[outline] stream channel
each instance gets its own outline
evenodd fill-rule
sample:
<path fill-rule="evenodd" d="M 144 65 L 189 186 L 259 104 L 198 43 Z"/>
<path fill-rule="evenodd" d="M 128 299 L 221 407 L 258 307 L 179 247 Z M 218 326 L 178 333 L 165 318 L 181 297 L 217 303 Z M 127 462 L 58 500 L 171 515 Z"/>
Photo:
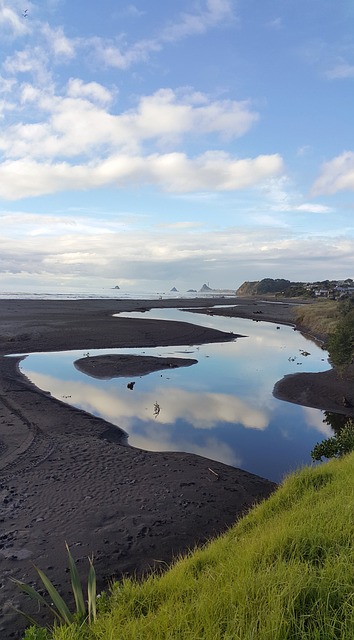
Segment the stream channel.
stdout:
<path fill-rule="evenodd" d="M 129 435 L 128 443 L 132 446 L 155 451 L 181 451 L 190 452 L 246 470 L 275 481 L 280 481 L 284 475 L 302 465 L 311 463 L 310 453 L 315 443 L 332 434 L 332 429 L 325 421 L 324 412 L 278 400 L 272 394 L 275 383 L 287 374 L 302 372 L 317 372 L 329 369 L 328 354 L 291 327 L 266 322 L 199 314 L 173 309 L 157 309 L 144 313 L 144 317 L 189 322 L 243 335 L 234 341 L 194 346 L 90 350 L 90 356 L 119 353 L 197 359 L 198 363 L 191 366 L 165 370 L 134 378 L 97 379 L 78 371 L 72 363 L 86 354 L 82 351 L 29 354 L 21 363 L 21 370 L 36 386 L 51 393 L 55 397 L 117 425 Z M 139 318 L 143 314 L 135 312 L 123 316 Z M 132 390 L 126 386 L 131 380 L 135 382 Z"/>

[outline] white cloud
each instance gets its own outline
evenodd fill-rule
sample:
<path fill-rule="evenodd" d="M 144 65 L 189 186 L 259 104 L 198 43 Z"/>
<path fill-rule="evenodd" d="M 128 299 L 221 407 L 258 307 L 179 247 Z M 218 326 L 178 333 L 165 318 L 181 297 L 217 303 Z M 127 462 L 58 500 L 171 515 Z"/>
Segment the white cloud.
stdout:
<path fill-rule="evenodd" d="M 104 104 L 109 104 L 112 100 L 112 96 L 111 92 L 107 90 L 104 86 L 96 82 L 85 83 L 81 80 L 77 78 L 72 78 L 68 81 L 67 94 L 69 97 L 78 98 L 84 97 L 92 100 L 99 103 Z"/>
<path fill-rule="evenodd" d="M 305 203 L 296 207 L 296 210 L 302 212 L 316 213 L 323 214 L 331 213 L 333 210 L 331 207 L 324 205 L 312 203 Z"/>
<path fill-rule="evenodd" d="M 101 265 L 103 266 L 107 264 L 107 260 L 104 255 L 100 255 L 95 252 L 82 251 L 78 252 L 62 252 L 59 257 L 54 255 L 43 258 L 43 267 L 51 269 L 51 267 L 57 263 L 59 259 L 67 266 L 78 265 L 83 265 L 85 264 L 93 266 L 96 265 Z"/>
<path fill-rule="evenodd" d="M 270 204 L 271 211 L 281 211 L 288 210 L 290 206 L 290 202 L 293 198 L 291 194 L 292 185 L 289 179 L 285 174 L 279 177 L 273 177 L 265 181 L 261 186 L 261 192 Z"/>
<path fill-rule="evenodd" d="M 60 96 L 54 94 L 52 86 L 45 90 L 27 82 L 20 86 L 18 106 L 21 115 L 26 108 L 31 115 L 31 121 L 4 126 L 0 135 L 0 146 L 4 159 L 0 167 L 0 175 L 4 180 L 0 186 L 0 196 L 11 199 L 33 196 L 69 189 L 83 189 L 108 185 L 123 186 L 127 184 L 153 184 L 169 192 L 182 193 L 206 191 L 238 190 L 253 186 L 282 171 L 282 159 L 278 154 L 262 155 L 252 158 L 238 158 L 219 150 L 211 150 L 194 157 L 178 151 L 162 153 L 154 151 L 156 147 L 172 147 L 186 139 L 211 136 L 234 138 L 245 134 L 259 118 L 247 101 L 221 100 L 213 101 L 206 95 L 191 90 L 175 91 L 171 89 L 161 89 L 149 96 L 142 96 L 135 108 L 115 114 L 108 111 L 114 96 L 102 85 L 95 82 L 84 83 L 81 79 L 72 78 L 67 82 L 66 95 Z M 17 69 L 27 69 L 32 61 L 23 53 L 17 60 Z M 72 159 L 79 156 L 81 163 L 73 163 Z"/>
<path fill-rule="evenodd" d="M 182 13 L 170 24 L 163 28 L 155 37 L 148 39 L 143 39 L 129 46 L 125 43 L 118 45 L 114 41 L 108 42 L 100 38 L 91 39 L 91 46 L 95 47 L 97 59 L 103 61 L 105 65 L 125 70 L 134 64 L 147 61 L 151 53 L 159 52 L 167 42 L 175 42 L 187 37 L 204 33 L 208 30 L 222 24 L 229 24 L 233 17 L 233 8 L 230 0 L 203 0 L 202 9 L 194 13 Z"/>
<path fill-rule="evenodd" d="M 179 288 L 177 281 L 186 283 L 185 289 L 200 287 L 203 282 L 212 281 L 218 286 L 235 286 L 243 281 L 246 271 L 250 280 L 262 277 L 285 277 L 296 280 L 322 279 L 327 272 L 333 277 L 354 277 L 353 269 L 354 239 L 346 237 L 344 232 L 326 237 L 319 234 L 303 234 L 275 227 L 228 227 L 221 231 L 205 225 L 203 229 L 198 228 L 149 226 L 142 229 L 139 219 L 133 220 L 128 216 L 106 216 L 103 211 L 96 219 L 88 211 L 79 217 L 27 215 L 20 212 L 0 217 L 1 234 L 0 241 L 0 273 L 31 273 L 34 279 L 56 283 L 60 277 L 86 278 L 88 282 L 99 279 L 112 278 L 112 274 L 119 274 L 119 285 L 124 281 L 128 284 L 140 283 L 140 291 L 146 280 L 157 282 L 156 287 L 172 282 Z M 0 277 L 4 284 L 4 274 Z"/>
<path fill-rule="evenodd" d="M 203 154 L 192 161 L 182 153 L 174 153 L 157 156 L 157 155 L 149 157 L 148 172 L 164 188 L 169 191 L 180 192 L 205 191 L 207 188 L 211 191 L 234 190 L 244 189 L 255 185 L 272 175 L 279 174 L 283 167 L 282 159 L 279 155 L 259 156 L 253 159 L 234 159 L 224 152 L 214 151 Z"/>
<path fill-rule="evenodd" d="M 7 6 L 5 2 L 1 0 L 0 5 L 0 29 L 5 35 L 9 35 L 9 29 L 12 35 L 17 36 L 23 35 L 29 31 L 28 26 L 26 22 L 26 18 L 23 17 L 21 12 L 17 13 L 14 9 Z"/>
<path fill-rule="evenodd" d="M 227 20 L 231 20 L 233 17 L 232 3 L 228 0 L 207 0 L 204 4 L 204 9 L 197 13 L 182 13 L 178 20 L 164 29 L 161 34 L 161 40 L 166 42 L 179 40 L 187 36 L 204 33 L 206 30 L 219 24 Z"/>
<path fill-rule="evenodd" d="M 351 43 L 344 38 L 342 40 L 335 37 L 329 39 L 318 36 L 299 47 L 298 53 L 303 60 L 309 65 L 315 68 L 321 77 L 331 81 L 350 79 L 354 77 L 353 52 L 353 47 Z"/>
<path fill-rule="evenodd" d="M 97 37 L 91 39 L 90 43 L 95 52 L 97 63 L 102 63 L 106 66 L 126 70 L 134 64 L 147 61 L 151 53 L 160 51 L 162 48 L 162 44 L 156 40 L 146 39 L 136 43 L 130 47 L 118 46 L 113 42 L 108 42 Z M 82 43 L 85 46 L 89 43 Z"/>
<path fill-rule="evenodd" d="M 47 112 L 47 119 L 29 124 L 21 123 L 4 127 L 0 136 L 0 148 L 8 158 L 28 156 L 34 158 L 72 157 L 83 154 L 93 154 L 97 158 L 97 152 L 100 147 L 136 152 L 145 141 L 156 140 L 159 145 L 174 145 L 188 134 L 194 137 L 211 134 L 231 138 L 244 135 L 258 119 L 258 114 L 251 109 L 248 101 L 211 101 L 207 96 L 190 91 L 181 94 L 170 89 L 162 89 L 149 96 L 141 96 L 136 108 L 117 114 L 110 113 L 105 107 L 112 99 L 112 94 L 100 84 L 95 82 L 85 83 L 76 78 L 71 78 L 68 83 L 66 96 L 56 96 L 50 91 L 41 90 L 30 84 L 23 84 L 21 88 L 21 107 L 27 102 L 31 102 L 37 108 L 37 112 Z M 22 61 L 26 68 L 32 62 L 25 57 Z"/>
<path fill-rule="evenodd" d="M 54 29 L 47 24 L 42 24 L 42 32 L 45 37 L 47 43 L 47 47 L 54 53 L 55 57 L 60 58 L 69 59 L 75 57 L 76 51 L 75 42 L 71 39 L 67 38 L 65 35 L 62 27 L 58 27 Z"/>
<path fill-rule="evenodd" d="M 314 195 L 333 194 L 339 191 L 354 191 L 354 152 L 346 151 L 328 162 L 323 164 L 319 175 L 312 188 L 312 194 Z"/>
<path fill-rule="evenodd" d="M 45 86 L 47 90 L 52 81 L 52 76 L 51 71 L 48 70 L 48 56 L 45 50 L 39 46 L 33 46 L 17 52 L 5 59 L 3 66 L 4 71 L 14 76 L 21 74 L 30 74 L 40 86 Z"/>
<path fill-rule="evenodd" d="M 327 78 L 332 80 L 339 79 L 354 78 L 354 65 L 348 63 L 344 61 L 334 66 L 330 69 L 325 74 Z"/>
<path fill-rule="evenodd" d="M 72 165 L 66 162 L 56 163 L 41 163 L 31 159 L 9 160 L 0 165 L 0 196 L 6 199 L 14 200 L 30 196 L 37 196 L 64 190 L 97 188 L 107 185 L 119 187 L 134 184 L 140 186 L 146 184 L 155 185 L 167 191 L 176 192 L 186 192 L 202 190 L 221 191 L 239 190 L 255 185 L 271 175 L 279 173 L 282 169 L 282 160 L 279 155 L 267 156 L 259 156 L 253 159 L 235 159 L 222 152 L 209 152 L 198 157 L 190 159 L 184 153 L 173 153 L 161 155 L 138 156 L 114 155 L 98 163 L 93 163 Z M 38 139 L 38 133 L 35 129 L 32 134 Z"/>
<path fill-rule="evenodd" d="M 125 70 L 135 64 L 148 61 L 151 54 L 160 51 L 168 42 L 175 42 L 188 36 L 204 33 L 220 24 L 229 24 L 234 15 L 231 0 L 201 0 L 201 7 L 199 11 L 178 14 L 172 23 L 162 28 L 152 38 L 144 38 L 129 45 L 126 41 L 125 33 L 118 35 L 116 39 L 107 40 L 99 36 L 74 38 L 67 37 L 62 26 L 53 28 L 46 22 L 37 21 L 34 28 L 28 19 L 22 16 L 23 9 L 18 1 L 17 10 L 7 5 L 4 0 L 0 0 L 0 28 L 8 35 L 9 29 L 14 36 L 22 36 L 29 33 L 36 39 L 36 44 L 31 45 L 41 52 L 40 58 L 47 57 L 49 64 L 51 56 L 55 62 L 72 60 L 81 49 L 81 57 L 84 61 L 89 57 L 91 61 L 95 60 L 96 65 L 103 63 L 108 67 L 114 67 Z M 145 12 L 139 10 L 134 4 L 130 4 L 121 13 L 134 17 L 141 17 Z M 16 56 L 22 56 L 23 52 L 18 51 Z M 119 11 L 114 13 L 119 16 Z"/>
<path fill-rule="evenodd" d="M 298 212 L 324 214 L 333 212 L 333 209 L 326 205 L 315 203 L 301 202 L 302 198 L 300 194 L 294 190 L 293 186 L 290 180 L 287 176 L 283 175 L 279 177 L 273 177 L 265 182 L 261 187 L 262 192 L 265 194 L 269 202 L 269 209 L 274 212 L 294 213 Z"/>
<path fill-rule="evenodd" d="M 211 133 L 218 133 L 231 138 L 245 134 L 258 119 L 258 114 L 250 109 L 248 101 L 234 101 L 228 100 L 211 102 L 206 95 L 193 92 L 180 96 L 171 89 L 161 89 L 150 96 L 141 97 L 136 114 L 132 114 L 135 121 L 135 126 L 142 136 L 150 137 L 155 136 L 175 136 L 184 132 L 204 134 Z M 125 118 L 131 120 L 130 113 Z"/>
<path fill-rule="evenodd" d="M 8 93 L 12 90 L 15 83 L 15 80 L 13 79 L 2 77 L 0 74 L 0 93 Z"/>
<path fill-rule="evenodd" d="M 194 229 L 202 226 L 202 223 L 194 221 L 179 221 L 181 222 L 169 223 L 162 223 L 158 225 L 159 228 L 174 229 Z"/>

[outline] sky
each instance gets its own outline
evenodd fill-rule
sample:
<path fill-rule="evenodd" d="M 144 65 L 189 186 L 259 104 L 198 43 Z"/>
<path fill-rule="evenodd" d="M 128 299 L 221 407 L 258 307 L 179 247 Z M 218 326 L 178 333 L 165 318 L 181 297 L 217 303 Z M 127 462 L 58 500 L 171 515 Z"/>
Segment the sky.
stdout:
<path fill-rule="evenodd" d="M 166 1 L 152 0 L 87 2 L 59 0 L 0 0 L 0 291 L 78 290 L 109 289 L 117 285 L 124 291 L 157 292 L 198 289 L 206 282 L 213 288 L 237 288 L 242 282 L 270 277 L 301 281 L 354 278 L 354 3 L 350 0 L 189 0 Z"/>

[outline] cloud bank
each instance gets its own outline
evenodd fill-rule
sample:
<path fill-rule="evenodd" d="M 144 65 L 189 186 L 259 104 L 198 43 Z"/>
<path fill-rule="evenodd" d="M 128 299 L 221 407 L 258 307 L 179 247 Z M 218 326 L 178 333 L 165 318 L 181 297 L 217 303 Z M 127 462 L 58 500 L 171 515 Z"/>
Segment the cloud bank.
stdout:
<path fill-rule="evenodd" d="M 354 152 L 350 151 L 346 151 L 323 165 L 319 176 L 315 182 L 312 189 L 312 194 L 316 196 L 319 195 L 332 195 L 339 191 L 354 191 Z"/>

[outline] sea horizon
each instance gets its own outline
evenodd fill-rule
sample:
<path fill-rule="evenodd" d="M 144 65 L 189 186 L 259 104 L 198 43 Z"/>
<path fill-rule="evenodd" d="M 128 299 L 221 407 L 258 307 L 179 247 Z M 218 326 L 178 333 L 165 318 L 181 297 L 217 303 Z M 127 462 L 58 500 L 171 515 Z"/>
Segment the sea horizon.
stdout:
<path fill-rule="evenodd" d="M 225 297 L 236 297 L 236 292 L 231 293 L 231 290 L 217 289 L 211 290 L 210 292 L 200 291 L 128 291 L 123 289 L 109 288 L 102 287 L 90 290 L 80 291 L 73 289 L 49 291 L 45 289 L 41 290 L 37 289 L 32 291 L 6 290 L 0 291 L 0 300 L 21 299 L 25 299 L 34 300 L 38 299 L 47 300 L 67 300 L 90 299 L 148 299 L 156 300 L 154 299 L 202 298 L 215 297 L 215 295 Z"/>

